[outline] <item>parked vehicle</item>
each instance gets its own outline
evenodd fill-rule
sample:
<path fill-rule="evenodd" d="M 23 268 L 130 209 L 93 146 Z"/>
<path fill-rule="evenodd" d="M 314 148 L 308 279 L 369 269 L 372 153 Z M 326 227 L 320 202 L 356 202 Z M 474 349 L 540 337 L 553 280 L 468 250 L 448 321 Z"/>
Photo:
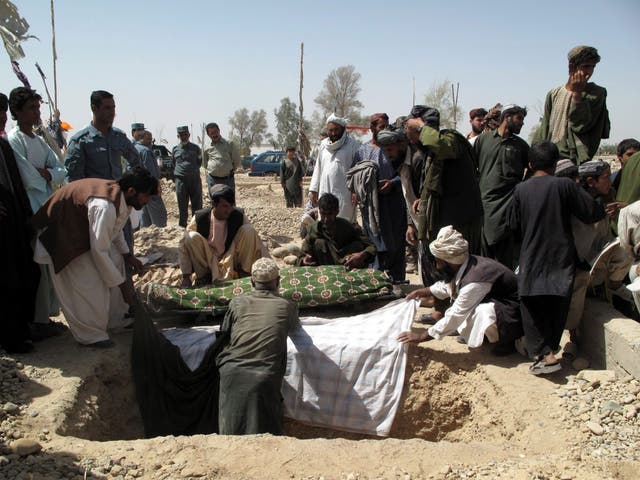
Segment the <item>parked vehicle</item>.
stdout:
<path fill-rule="evenodd" d="M 281 163 L 285 157 L 285 152 L 281 150 L 279 151 L 268 151 L 260 154 L 251 161 L 251 168 L 248 176 L 275 176 L 280 174 L 280 169 Z"/>
<path fill-rule="evenodd" d="M 251 161 L 257 156 L 255 155 L 247 155 L 242 157 L 241 165 L 243 169 L 250 169 L 251 163 Z"/>
<path fill-rule="evenodd" d="M 166 178 L 172 180 L 174 179 L 174 167 L 175 165 L 173 157 L 171 153 L 164 145 L 152 145 L 152 149 L 157 160 L 161 161 L 160 173 L 162 178 Z"/>

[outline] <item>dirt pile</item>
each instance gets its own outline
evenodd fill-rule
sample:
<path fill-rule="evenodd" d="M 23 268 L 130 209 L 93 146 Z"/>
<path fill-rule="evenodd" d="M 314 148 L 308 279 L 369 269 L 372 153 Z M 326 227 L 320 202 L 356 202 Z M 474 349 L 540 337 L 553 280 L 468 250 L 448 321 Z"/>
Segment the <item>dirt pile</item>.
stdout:
<path fill-rule="evenodd" d="M 215 435 L 142 439 L 141 423 L 130 378 L 131 331 L 114 332 L 115 347 L 107 352 L 78 346 L 69 333 L 38 343 L 35 353 L 17 357 L 0 356 L 0 479 L 108 478 L 130 480 L 137 478 L 164 479 L 339 479 L 343 480 L 386 479 L 461 479 L 573 480 L 634 479 L 640 475 L 638 425 L 640 383 L 624 378 L 598 384 L 576 377 L 568 362 L 563 373 L 543 380 L 527 374 L 528 361 L 515 355 L 498 359 L 482 348 L 471 351 L 452 337 L 409 347 L 403 394 L 389 440 L 309 427 L 287 420 L 285 436 L 224 437 Z M 272 179 L 236 175 L 238 202 L 270 248 L 298 241 L 300 209 L 286 209 L 280 185 Z M 169 227 L 141 229 L 135 236 L 138 254 L 162 253 L 158 266 L 144 280 L 176 275 L 177 246 L 183 230 L 177 227 L 177 208 L 172 182 L 162 181 L 163 195 L 169 214 Z M 39 452 L 21 455 L 11 443 L 20 438 Z"/>

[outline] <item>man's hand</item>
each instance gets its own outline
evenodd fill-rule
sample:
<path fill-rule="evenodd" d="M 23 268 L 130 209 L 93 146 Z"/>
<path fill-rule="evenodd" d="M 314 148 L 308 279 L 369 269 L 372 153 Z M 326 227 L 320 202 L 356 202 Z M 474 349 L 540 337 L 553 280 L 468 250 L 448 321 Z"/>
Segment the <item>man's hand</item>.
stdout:
<path fill-rule="evenodd" d="M 378 185 L 380 195 L 381 194 L 386 194 L 390 192 L 393 186 L 393 181 L 389 179 L 382 179 L 384 180 L 379 180 Z"/>
<path fill-rule="evenodd" d="M 413 203 L 411 209 L 412 207 L 412 212 L 417 215 L 419 212 L 421 201 L 420 199 L 416 199 Z"/>
<path fill-rule="evenodd" d="M 416 245 L 417 243 L 417 231 L 414 225 L 413 224 L 409 224 L 406 231 L 405 238 L 407 242 L 411 245 Z"/>
<path fill-rule="evenodd" d="M 357 195 L 355 193 L 351 193 L 351 204 L 355 206 L 356 204 L 357 206 Z"/>
<path fill-rule="evenodd" d="M 36 169 L 41 176 L 48 182 L 52 180 L 52 177 L 50 172 L 45 168 L 40 168 L 36 167 Z"/>
<path fill-rule="evenodd" d="M 368 256 L 369 256 L 367 252 L 364 251 L 356 253 L 347 256 L 345 260 L 345 265 L 348 269 L 359 268 L 363 268 L 367 263 Z"/>
<path fill-rule="evenodd" d="M 433 296 L 428 288 L 422 288 L 413 291 L 406 296 L 406 300 L 410 300 L 415 299 L 420 300 L 425 299 L 429 299 Z"/>
<path fill-rule="evenodd" d="M 568 89 L 575 94 L 581 93 L 585 90 L 588 78 L 581 70 L 577 70 L 570 73 L 569 78 L 568 85 Z"/>
<path fill-rule="evenodd" d="M 310 255 L 308 254 L 304 256 L 302 260 L 302 265 L 307 266 L 315 266 L 318 264 L 317 263 L 313 257 Z"/>
<path fill-rule="evenodd" d="M 318 192 L 310 191 L 309 194 L 309 199 L 312 205 L 312 206 L 316 207 L 317 206 L 318 198 Z"/>
<path fill-rule="evenodd" d="M 605 211 L 608 217 L 615 217 L 621 209 L 627 206 L 628 205 L 624 202 L 610 202 L 612 203 L 608 203 L 605 207 Z"/>
<path fill-rule="evenodd" d="M 131 306 L 135 306 L 135 292 L 133 284 L 130 280 L 124 280 L 126 281 L 119 285 L 120 290 L 122 294 L 124 300 L 127 304 Z"/>
<path fill-rule="evenodd" d="M 130 266 L 136 274 L 143 274 L 146 270 L 144 266 L 140 260 L 136 258 L 133 254 L 130 253 L 123 256 L 126 264 Z"/>
<path fill-rule="evenodd" d="M 184 288 L 191 288 L 192 286 L 191 278 L 191 274 L 183 274 L 180 286 Z"/>
<path fill-rule="evenodd" d="M 399 342 L 404 344 L 409 343 L 418 343 L 434 339 L 425 331 L 424 333 L 420 333 L 408 331 L 404 331 L 396 338 Z"/>

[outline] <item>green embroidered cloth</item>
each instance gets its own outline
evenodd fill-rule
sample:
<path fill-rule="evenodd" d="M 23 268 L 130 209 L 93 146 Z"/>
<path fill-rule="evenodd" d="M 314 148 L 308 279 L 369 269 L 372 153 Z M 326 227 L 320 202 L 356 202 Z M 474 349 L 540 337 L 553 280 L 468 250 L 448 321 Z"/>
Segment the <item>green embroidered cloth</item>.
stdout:
<path fill-rule="evenodd" d="M 366 269 L 346 270 L 344 266 L 336 265 L 314 267 L 288 267 L 281 269 L 280 295 L 296 302 L 300 308 L 306 308 L 353 303 L 392 295 L 392 283 L 384 272 L 370 268 Z M 231 299 L 252 289 L 250 278 L 248 277 L 198 288 L 186 288 L 154 283 L 149 284 L 144 290 L 147 305 L 153 311 L 159 312 L 175 310 L 193 310 L 210 312 L 215 315 L 224 313 Z"/>

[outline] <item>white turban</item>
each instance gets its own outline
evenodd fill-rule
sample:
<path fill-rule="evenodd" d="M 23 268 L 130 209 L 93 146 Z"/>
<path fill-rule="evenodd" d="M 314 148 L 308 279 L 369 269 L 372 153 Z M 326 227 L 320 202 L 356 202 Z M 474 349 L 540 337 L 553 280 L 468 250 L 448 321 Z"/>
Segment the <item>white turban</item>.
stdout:
<path fill-rule="evenodd" d="M 430 243 L 429 248 L 432 254 L 437 258 L 451 264 L 458 265 L 463 264 L 468 257 L 468 242 L 451 226 L 446 226 L 441 228 L 436 239 Z"/>
<path fill-rule="evenodd" d="M 346 127 L 348 122 L 347 119 L 336 116 L 334 112 L 328 117 L 327 121 L 327 125 L 329 123 L 335 123 L 340 125 L 344 127 Z"/>

